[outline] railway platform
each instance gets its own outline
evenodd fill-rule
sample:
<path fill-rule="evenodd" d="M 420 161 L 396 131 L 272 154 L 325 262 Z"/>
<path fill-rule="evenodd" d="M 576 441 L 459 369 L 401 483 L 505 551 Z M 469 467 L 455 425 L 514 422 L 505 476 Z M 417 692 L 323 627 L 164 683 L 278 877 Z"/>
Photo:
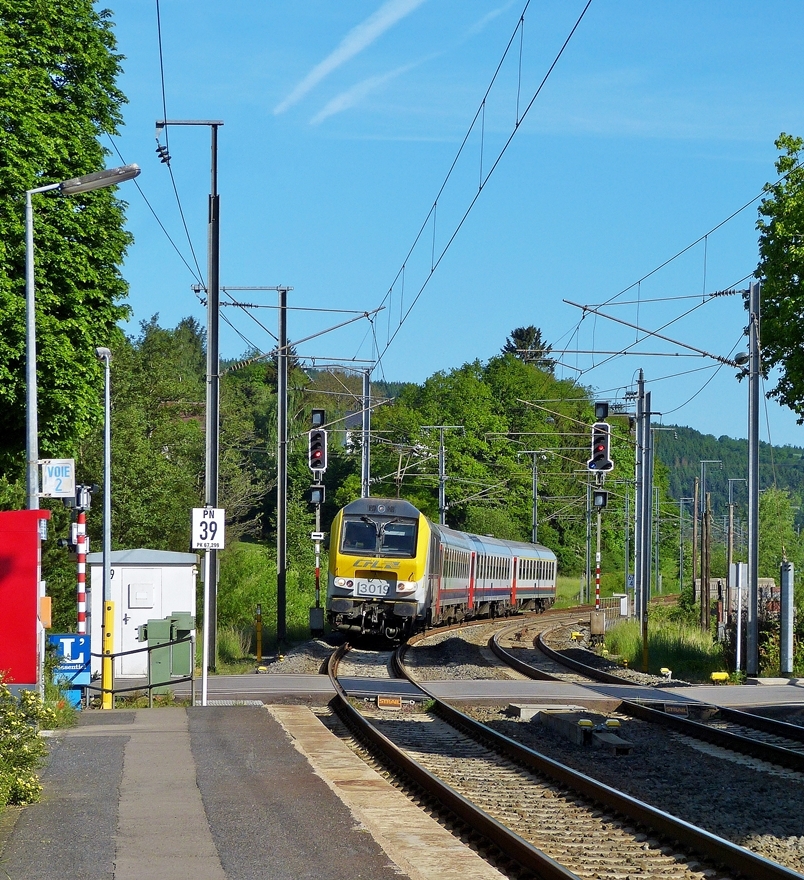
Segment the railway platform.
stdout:
<path fill-rule="evenodd" d="M 321 880 L 405 880 L 499 880 L 502 876 L 368 767 L 320 723 L 309 707 L 297 705 L 260 706 L 231 705 L 188 708 L 93 711 L 84 714 L 78 727 L 53 735 L 48 763 L 43 774 L 44 795 L 41 803 L 0 813 L 0 873 L 8 880 L 195 880 Z"/>

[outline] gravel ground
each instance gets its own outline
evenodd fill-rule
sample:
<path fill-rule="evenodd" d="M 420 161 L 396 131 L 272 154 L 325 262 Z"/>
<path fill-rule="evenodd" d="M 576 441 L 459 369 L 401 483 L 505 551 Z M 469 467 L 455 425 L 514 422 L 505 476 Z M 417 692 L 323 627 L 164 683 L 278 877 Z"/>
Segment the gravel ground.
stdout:
<path fill-rule="evenodd" d="M 414 677 L 422 681 L 455 679 L 462 680 L 502 680 L 521 679 L 525 677 L 505 666 L 486 645 L 492 634 L 500 628 L 500 623 L 472 626 L 460 631 L 454 630 L 436 634 L 409 648 L 405 656 L 405 662 Z"/>
<path fill-rule="evenodd" d="M 639 685 L 653 687 L 686 687 L 690 683 L 677 679 L 644 673 L 620 664 L 619 658 L 601 654 L 594 650 L 591 641 L 591 634 L 588 625 L 560 626 L 550 631 L 544 639 L 548 647 L 561 652 L 568 658 L 579 662 L 598 670 L 613 674 L 625 680 Z M 573 631 L 581 634 L 577 641 L 571 638 Z M 527 648 L 519 656 L 527 662 Z"/>
<path fill-rule="evenodd" d="M 804 776 L 705 745 L 698 744 L 634 718 L 586 713 L 595 723 L 609 717 L 618 717 L 621 722 L 620 736 L 633 744 L 630 754 L 617 756 L 592 746 L 576 746 L 535 720 L 526 722 L 506 715 L 506 706 L 473 708 L 471 715 L 537 751 L 738 844 L 743 845 L 804 875 Z M 520 676 L 504 668 L 486 646 L 490 634 L 499 624 L 485 624 L 463 630 L 440 633 L 409 649 L 406 660 L 414 676 L 424 681 L 455 679 L 507 679 Z M 267 667 L 269 673 L 317 673 L 334 646 L 318 638 L 295 647 Z M 566 648 L 581 655 L 585 661 L 618 668 L 616 664 L 570 642 Z M 634 672 L 646 684 L 667 684 L 665 679 Z M 766 713 L 800 724 L 804 717 L 787 716 L 779 709 Z"/>
<path fill-rule="evenodd" d="M 317 674 L 321 672 L 322 666 L 334 650 L 334 645 L 323 639 L 313 639 L 291 648 L 267 665 L 266 670 L 267 674 Z"/>
<path fill-rule="evenodd" d="M 617 756 L 599 748 L 572 744 L 541 724 L 538 718 L 528 721 L 506 717 L 505 707 L 471 709 L 472 716 L 543 754 L 665 811 L 757 852 L 798 872 L 804 872 L 804 818 L 800 809 L 804 793 L 804 775 L 778 768 L 709 746 L 694 743 L 642 721 L 621 717 L 620 736 L 634 745 L 630 754 Z M 590 711 L 584 716 L 601 723 L 607 717 Z"/>

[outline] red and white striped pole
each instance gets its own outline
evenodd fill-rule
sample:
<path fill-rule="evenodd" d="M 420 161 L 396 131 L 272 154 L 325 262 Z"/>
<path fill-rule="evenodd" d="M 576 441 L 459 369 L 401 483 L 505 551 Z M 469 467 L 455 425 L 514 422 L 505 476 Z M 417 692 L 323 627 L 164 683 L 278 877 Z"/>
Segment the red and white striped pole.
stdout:
<path fill-rule="evenodd" d="M 595 611 L 600 611 L 600 579 L 601 557 L 601 511 L 598 507 L 597 516 L 597 535 L 596 558 L 595 583 Z"/>
<path fill-rule="evenodd" d="M 595 592 L 595 610 L 600 611 L 600 553 L 596 553 Z"/>
<path fill-rule="evenodd" d="M 77 633 L 86 634 L 86 513 L 82 508 L 77 515 L 77 537 L 76 541 L 77 549 Z"/>

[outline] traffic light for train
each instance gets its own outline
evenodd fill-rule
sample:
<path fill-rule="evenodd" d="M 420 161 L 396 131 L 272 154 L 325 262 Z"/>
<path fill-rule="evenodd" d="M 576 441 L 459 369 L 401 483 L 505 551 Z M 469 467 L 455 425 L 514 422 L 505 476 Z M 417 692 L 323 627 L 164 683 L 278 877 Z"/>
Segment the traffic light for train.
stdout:
<path fill-rule="evenodd" d="M 592 427 L 591 457 L 587 462 L 587 466 L 589 470 L 604 473 L 612 470 L 614 465 L 610 455 L 611 426 L 605 422 L 597 422 Z"/>
<path fill-rule="evenodd" d="M 315 472 L 321 472 L 327 469 L 327 433 L 325 430 L 316 428 L 309 432 L 308 467 Z"/>

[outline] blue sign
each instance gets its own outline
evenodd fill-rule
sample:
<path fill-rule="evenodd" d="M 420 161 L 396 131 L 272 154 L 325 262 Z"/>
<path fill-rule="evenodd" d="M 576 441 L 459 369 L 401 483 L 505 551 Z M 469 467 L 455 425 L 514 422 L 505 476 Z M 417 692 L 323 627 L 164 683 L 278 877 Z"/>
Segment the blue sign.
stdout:
<path fill-rule="evenodd" d="M 55 646 L 55 651 L 58 662 L 53 671 L 54 679 L 62 681 L 67 687 L 67 695 L 75 707 L 80 706 L 83 686 L 90 684 L 91 672 L 90 666 L 91 660 L 90 636 L 86 634 L 50 634 L 48 638 L 49 643 Z"/>

